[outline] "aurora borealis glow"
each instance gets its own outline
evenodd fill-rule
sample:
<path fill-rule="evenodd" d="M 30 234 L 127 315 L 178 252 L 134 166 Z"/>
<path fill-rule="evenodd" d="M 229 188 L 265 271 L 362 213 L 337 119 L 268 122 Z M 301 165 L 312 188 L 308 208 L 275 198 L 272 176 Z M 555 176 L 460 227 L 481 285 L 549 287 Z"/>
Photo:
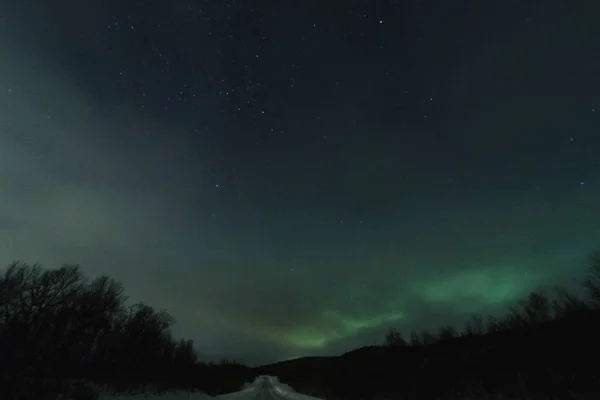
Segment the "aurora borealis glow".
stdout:
<path fill-rule="evenodd" d="M 174 333 L 193 339 L 203 358 L 229 357 L 252 364 L 311 354 L 335 354 L 366 344 L 380 343 L 391 325 L 404 333 L 464 322 L 471 312 L 497 313 L 538 285 L 575 287 L 583 275 L 585 256 L 600 247 L 600 65 L 597 48 L 600 5 L 595 2 L 533 1 L 479 2 L 414 1 L 278 2 L 254 1 L 252 8 L 237 1 L 172 1 L 145 4 L 119 1 L 33 0 L 0 5 L 0 250 L 5 265 L 16 259 L 52 266 L 78 262 L 88 275 L 108 274 L 123 282 L 132 301 L 143 301 L 172 313 L 177 320 Z"/>

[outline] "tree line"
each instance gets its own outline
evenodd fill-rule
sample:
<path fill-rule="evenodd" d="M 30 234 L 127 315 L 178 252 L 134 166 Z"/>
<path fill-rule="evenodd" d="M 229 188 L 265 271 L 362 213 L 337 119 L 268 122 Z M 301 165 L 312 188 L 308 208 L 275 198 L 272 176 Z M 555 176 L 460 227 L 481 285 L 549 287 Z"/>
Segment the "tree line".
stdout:
<path fill-rule="evenodd" d="M 473 315 L 463 327 L 443 326 L 435 331 L 416 331 L 403 335 L 399 329 L 389 329 L 382 345 L 368 346 L 350 351 L 338 357 L 312 357 L 263 367 L 260 373 L 274 375 L 300 392 L 329 400 L 450 399 L 529 399 L 533 400 L 564 399 L 590 400 L 597 398 L 600 389 L 600 252 L 590 256 L 588 273 L 583 282 L 583 290 L 575 294 L 558 287 L 548 290 L 536 290 L 510 306 L 504 316 Z"/>
<path fill-rule="evenodd" d="M 144 303 L 126 305 L 127 298 L 120 283 L 107 276 L 88 279 L 77 265 L 66 265 L 56 269 L 46 269 L 41 266 L 15 262 L 6 269 L 0 279 L 0 398 L 41 399 L 64 391 L 65 379 L 85 379 L 114 388 L 125 388 L 148 383 L 162 385 L 169 388 L 206 389 L 207 382 L 198 376 L 212 366 L 199 362 L 192 340 L 175 339 L 170 330 L 175 321 L 169 313 L 157 310 Z M 237 365 L 228 361 L 223 367 L 231 369 Z M 247 379 L 239 378 L 238 386 Z"/>
<path fill-rule="evenodd" d="M 595 252 L 589 258 L 589 266 L 587 275 L 583 281 L 583 290 L 582 295 L 577 296 L 558 286 L 554 287 L 550 293 L 542 289 L 531 291 L 528 296 L 508 307 L 508 313 L 499 318 L 491 315 L 486 316 L 479 313 L 472 315 L 461 331 L 450 325 L 440 327 L 437 332 L 421 331 L 412 331 L 406 339 L 397 328 L 391 328 L 386 335 L 385 344 L 389 346 L 415 346 L 428 345 L 446 341 L 459 337 L 466 337 L 533 327 L 546 323 L 563 319 L 572 316 L 581 315 L 589 311 L 600 310 L 600 252 Z"/>

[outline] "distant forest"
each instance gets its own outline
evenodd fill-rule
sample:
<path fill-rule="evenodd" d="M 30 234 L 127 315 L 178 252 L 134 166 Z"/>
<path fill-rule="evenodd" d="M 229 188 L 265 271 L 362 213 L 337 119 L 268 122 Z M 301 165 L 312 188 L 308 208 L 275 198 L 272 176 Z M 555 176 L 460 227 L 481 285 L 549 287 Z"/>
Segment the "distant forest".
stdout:
<path fill-rule="evenodd" d="M 398 329 L 392 328 L 385 337 L 385 344 L 389 346 L 417 346 L 438 343 L 460 337 L 467 337 L 525 328 L 529 328 L 552 321 L 557 321 L 575 314 L 600 309 L 600 251 L 591 255 L 589 259 L 589 271 L 583 282 L 583 298 L 569 293 L 561 287 L 554 287 L 552 291 L 548 293 L 541 289 L 530 292 L 528 296 L 509 307 L 508 313 L 501 318 L 479 314 L 473 314 L 464 328 L 460 330 L 452 326 L 441 327 L 437 332 L 411 332 L 409 338 L 404 338 Z"/>
<path fill-rule="evenodd" d="M 509 399 L 513 400 L 600 399 L 600 252 L 590 255 L 588 274 L 583 280 L 583 289 L 578 296 L 558 287 L 547 290 L 536 290 L 511 306 L 503 317 L 473 315 L 463 329 L 445 325 L 436 332 L 411 332 L 405 338 L 399 329 L 391 329 L 386 336 L 383 346 L 370 346 L 351 351 L 339 357 L 315 358 L 280 363 L 266 367 L 260 372 L 274 374 L 299 391 L 331 400 L 447 399 Z"/>

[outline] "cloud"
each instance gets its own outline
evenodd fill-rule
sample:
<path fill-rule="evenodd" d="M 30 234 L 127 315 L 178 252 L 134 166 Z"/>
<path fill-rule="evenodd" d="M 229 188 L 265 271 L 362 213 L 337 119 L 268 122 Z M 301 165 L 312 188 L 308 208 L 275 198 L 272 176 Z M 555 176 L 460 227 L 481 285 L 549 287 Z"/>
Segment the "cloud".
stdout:
<path fill-rule="evenodd" d="M 110 270 L 131 283 L 135 278 L 136 269 L 125 270 L 119 260 L 131 260 L 156 248 L 157 231 L 169 235 L 173 200 L 168 196 L 172 189 L 164 175 L 156 174 L 156 165 L 149 161 L 169 158 L 151 147 L 148 154 L 139 154 L 141 149 L 124 145 L 131 129 L 145 129 L 150 123 L 137 115 L 113 124 L 105 122 L 121 116 L 108 110 L 95 107 L 91 98 L 65 77 L 50 70 L 44 70 L 42 61 L 6 43 L 0 43 L 0 50 L 5 56 L 0 63 L 0 181 L 3 196 L 0 200 L 0 253 L 7 263 L 16 257 L 31 262 L 40 261 L 49 266 L 67 262 L 82 263 L 83 267 L 96 274 Z M 108 253 L 121 255 L 106 266 L 97 261 Z M 121 127 L 118 131 L 110 130 L 115 125 Z"/>

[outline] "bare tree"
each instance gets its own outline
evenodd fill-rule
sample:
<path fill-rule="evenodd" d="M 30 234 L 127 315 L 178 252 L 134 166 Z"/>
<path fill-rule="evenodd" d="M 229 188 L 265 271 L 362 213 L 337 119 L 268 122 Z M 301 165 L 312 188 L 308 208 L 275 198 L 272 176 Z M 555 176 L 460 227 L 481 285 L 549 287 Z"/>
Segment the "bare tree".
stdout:
<path fill-rule="evenodd" d="M 399 331 L 394 328 L 391 328 L 386 336 L 385 341 L 386 345 L 390 346 L 401 347 L 407 346 L 407 342 L 406 341 L 402 336 Z"/>
<path fill-rule="evenodd" d="M 433 334 L 429 332 L 425 331 L 424 330 L 421 334 L 421 342 L 426 345 L 433 344 L 437 342 L 438 340 L 438 338 Z"/>
<path fill-rule="evenodd" d="M 419 346 L 423 344 L 423 343 L 420 336 L 417 332 L 413 331 L 412 330 L 410 337 L 410 342 L 411 346 Z"/>
<path fill-rule="evenodd" d="M 527 320 L 527 324 L 534 325 L 548 321 L 552 318 L 552 312 L 551 303 L 547 296 L 540 290 L 532 292 L 524 299 L 519 302 L 517 307 L 520 308 L 520 315 Z"/>
<path fill-rule="evenodd" d="M 173 352 L 174 356 L 174 364 L 179 367 L 186 367 L 195 364 L 197 361 L 197 355 L 194 349 L 193 342 L 192 340 L 188 340 L 180 339 L 176 345 Z"/>
<path fill-rule="evenodd" d="M 455 328 L 449 325 L 446 326 L 442 327 L 441 327 L 438 333 L 439 339 L 441 341 L 447 341 L 453 339 L 457 336 L 457 332 Z"/>
<path fill-rule="evenodd" d="M 467 336 L 474 335 L 480 335 L 485 333 L 484 324 L 484 318 L 482 314 L 477 313 L 473 314 L 467 322 L 463 331 L 463 335 Z"/>
<path fill-rule="evenodd" d="M 572 294 L 568 293 L 565 289 L 555 285 L 554 290 L 556 294 L 556 298 L 552 302 L 551 306 L 553 310 L 555 317 L 563 317 L 588 309 L 588 304 L 583 300 Z"/>
<path fill-rule="evenodd" d="M 486 333 L 492 333 L 497 332 L 500 330 L 500 326 L 498 321 L 496 317 L 492 316 L 488 316 L 486 319 Z"/>
<path fill-rule="evenodd" d="M 589 271 L 587 276 L 584 282 L 584 287 L 592 307 L 596 308 L 600 308 L 600 251 L 592 254 L 589 259 Z"/>
<path fill-rule="evenodd" d="M 102 376 L 106 379 L 126 379 L 130 382 L 145 383 L 156 379 L 170 369 L 177 368 L 178 373 L 171 375 L 192 378 L 191 368 L 196 365 L 197 359 L 192 341 L 174 341 L 170 329 L 175 319 L 165 311 L 156 311 L 150 306 L 140 303 L 127 308 L 124 305 L 126 298 L 121 284 L 104 275 L 88 282 L 77 265 L 66 265 L 60 268 L 47 270 L 36 264 L 12 263 L 0 278 L 0 385 L 3 389 L 3 396 L 27 392 L 27 398 L 38 398 L 58 390 L 59 384 L 47 384 L 63 377 L 92 376 Z M 39 384 L 32 384 L 34 377 Z"/>

